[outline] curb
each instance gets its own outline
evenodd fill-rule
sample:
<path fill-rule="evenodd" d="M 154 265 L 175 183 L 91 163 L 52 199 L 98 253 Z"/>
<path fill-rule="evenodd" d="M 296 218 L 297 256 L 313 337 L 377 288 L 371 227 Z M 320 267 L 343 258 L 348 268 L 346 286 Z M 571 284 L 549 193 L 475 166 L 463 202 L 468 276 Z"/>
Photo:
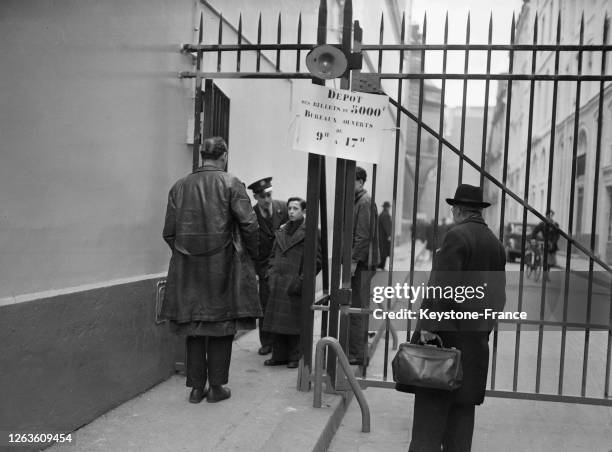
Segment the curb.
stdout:
<path fill-rule="evenodd" d="M 341 397 L 340 401 L 334 409 L 319 437 L 315 445 L 312 450 L 314 452 L 326 452 L 330 445 L 347 411 L 354 396 L 351 391 L 347 391 L 345 396 Z"/>

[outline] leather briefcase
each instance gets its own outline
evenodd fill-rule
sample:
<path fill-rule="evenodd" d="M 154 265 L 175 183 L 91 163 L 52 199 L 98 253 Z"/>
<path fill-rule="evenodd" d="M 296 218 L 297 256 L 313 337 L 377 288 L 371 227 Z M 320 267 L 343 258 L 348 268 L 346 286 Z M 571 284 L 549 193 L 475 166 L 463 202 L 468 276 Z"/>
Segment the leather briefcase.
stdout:
<path fill-rule="evenodd" d="M 461 351 L 454 348 L 443 348 L 442 340 L 438 338 L 439 346 L 413 344 L 409 343 L 402 343 L 399 347 L 398 351 L 392 362 L 393 380 L 400 385 L 407 385 L 424 388 L 447 390 L 455 390 L 461 386 L 463 375 L 461 364 Z"/>

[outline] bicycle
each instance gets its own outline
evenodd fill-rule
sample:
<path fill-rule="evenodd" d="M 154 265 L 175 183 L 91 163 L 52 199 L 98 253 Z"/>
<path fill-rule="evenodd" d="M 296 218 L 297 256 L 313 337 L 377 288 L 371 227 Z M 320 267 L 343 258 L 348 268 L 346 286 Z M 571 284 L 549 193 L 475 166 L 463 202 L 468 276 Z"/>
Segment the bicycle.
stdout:
<path fill-rule="evenodd" d="M 525 270 L 527 278 L 533 279 L 536 283 L 539 281 L 542 274 L 543 264 L 543 254 L 544 242 L 537 240 L 529 240 L 529 247 L 525 253 Z"/>

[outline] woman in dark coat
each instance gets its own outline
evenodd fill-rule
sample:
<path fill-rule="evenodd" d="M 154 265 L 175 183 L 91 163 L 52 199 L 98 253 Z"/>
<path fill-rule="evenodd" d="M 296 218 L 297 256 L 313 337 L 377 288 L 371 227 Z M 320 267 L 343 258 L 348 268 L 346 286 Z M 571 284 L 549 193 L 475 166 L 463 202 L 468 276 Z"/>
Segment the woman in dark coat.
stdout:
<path fill-rule="evenodd" d="M 289 221 L 280 227 L 275 236 L 275 240 L 270 258 L 270 263 L 268 272 L 269 296 L 263 322 L 263 329 L 274 334 L 272 357 L 263 363 L 267 366 L 286 365 L 290 368 L 296 368 L 301 355 L 299 347 L 301 326 L 301 317 L 302 301 L 301 292 L 303 277 L 303 262 L 306 231 L 304 218 L 306 203 L 303 199 L 296 197 L 291 197 L 287 203 Z M 316 269 L 317 274 L 320 269 L 320 244 L 317 238 L 318 247 Z"/>

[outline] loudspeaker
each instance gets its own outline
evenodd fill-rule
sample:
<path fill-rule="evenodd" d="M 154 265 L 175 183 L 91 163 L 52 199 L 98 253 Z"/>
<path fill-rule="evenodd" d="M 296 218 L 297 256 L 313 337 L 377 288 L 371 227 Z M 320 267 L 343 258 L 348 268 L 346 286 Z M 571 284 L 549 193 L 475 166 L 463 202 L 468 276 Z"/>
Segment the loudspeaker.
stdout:
<path fill-rule="evenodd" d="M 322 79 L 331 79 L 339 77 L 347 71 L 348 63 L 347 58 L 341 50 L 331 45 L 322 45 L 314 48 L 306 55 L 306 65 L 310 73 L 316 77 Z"/>

